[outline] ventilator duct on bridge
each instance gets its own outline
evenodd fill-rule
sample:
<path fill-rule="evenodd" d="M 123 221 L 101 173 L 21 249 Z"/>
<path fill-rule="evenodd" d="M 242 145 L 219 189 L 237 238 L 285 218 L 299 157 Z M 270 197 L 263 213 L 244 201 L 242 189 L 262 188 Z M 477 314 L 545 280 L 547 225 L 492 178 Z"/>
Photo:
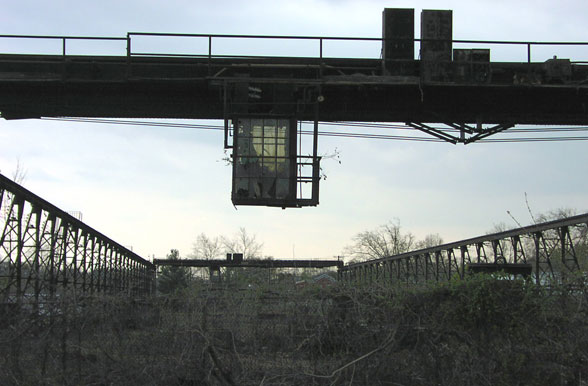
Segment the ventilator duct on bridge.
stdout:
<path fill-rule="evenodd" d="M 411 65 L 414 60 L 414 9 L 385 8 L 383 12 L 382 31 L 383 42 L 382 53 L 384 73 L 387 75 L 402 75 L 410 72 Z"/>
<path fill-rule="evenodd" d="M 490 50 L 474 48 L 469 49 L 461 48 L 453 49 L 453 26 L 451 10 L 425 10 L 421 11 L 420 39 L 415 39 L 414 9 L 386 8 L 383 13 L 382 52 L 383 74 L 387 76 L 394 76 L 405 77 L 418 75 L 423 83 L 437 82 L 480 83 L 490 83 Z M 415 73 L 415 40 L 420 43 L 418 74 Z"/>
<path fill-rule="evenodd" d="M 452 10 L 423 10 L 421 14 L 421 46 L 420 50 L 421 68 L 421 78 L 423 82 L 438 81 L 445 82 L 451 80 L 452 44 Z"/>

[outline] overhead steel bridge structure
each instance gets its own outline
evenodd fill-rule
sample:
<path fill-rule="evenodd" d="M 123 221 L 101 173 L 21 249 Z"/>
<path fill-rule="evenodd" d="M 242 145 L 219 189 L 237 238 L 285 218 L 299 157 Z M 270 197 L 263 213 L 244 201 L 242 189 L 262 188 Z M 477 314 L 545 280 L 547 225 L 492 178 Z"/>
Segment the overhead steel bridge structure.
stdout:
<path fill-rule="evenodd" d="M 445 60 L 427 61 L 419 59 L 346 58 L 326 56 L 325 51 L 330 43 L 387 43 L 385 38 L 138 33 L 131 32 L 125 37 L 38 36 L 0 35 L 0 47 L 13 40 L 49 42 L 56 41 L 62 43 L 62 51 L 55 54 L 0 54 L 0 112 L 5 119 L 52 117 L 109 117 L 132 118 L 222 119 L 243 116 L 293 115 L 299 120 L 316 120 L 315 104 L 319 104 L 318 118 L 323 121 L 399 122 L 416 123 L 420 129 L 428 130 L 422 123 L 448 123 L 462 129 L 466 137 L 443 138 L 457 142 L 496 132 L 485 130 L 477 124 L 500 124 L 503 129 L 513 124 L 562 125 L 584 125 L 588 123 L 588 57 L 533 61 L 532 50 L 537 48 L 588 47 L 588 42 L 550 42 L 447 40 L 448 46 L 485 47 L 519 47 L 526 52 L 526 60 L 517 62 L 489 62 L 489 49 L 478 49 L 486 53 L 476 59 L 474 49 Z M 214 46 L 230 39 L 237 45 L 249 42 L 293 41 L 316 45 L 316 55 L 300 57 L 216 54 Z M 208 42 L 206 52 L 181 54 L 135 51 L 132 44 L 140 38 L 165 38 L 170 40 L 181 38 Z M 126 46 L 120 55 L 77 55 L 68 51 L 68 44 L 79 41 L 90 44 L 96 41 L 121 42 Z M 402 65 L 396 73 L 387 70 L 386 63 Z M 411 44 L 423 44 L 431 39 L 410 39 Z M 441 75 L 434 77 L 426 75 L 437 68 Z"/>
<path fill-rule="evenodd" d="M 0 174 L 0 303 L 23 303 L 37 304 L 65 297 L 69 294 L 81 296 L 92 294 L 126 294 L 130 296 L 141 296 L 151 294 L 154 289 L 155 269 L 154 265 L 130 250 L 87 225 L 72 215 L 60 209 L 4 176 Z"/>
<path fill-rule="evenodd" d="M 566 55 L 585 55 L 588 42 L 552 42 L 473 40 L 453 39 L 453 11 L 422 10 L 420 38 L 415 37 L 414 9 L 386 8 L 382 15 L 382 36 L 374 38 L 309 36 L 277 36 L 132 32 L 116 37 L 0 35 L 0 114 L 5 120 L 43 117 L 224 119 L 224 147 L 233 150 L 233 177 L 232 200 L 235 205 L 261 205 L 283 207 L 317 206 L 319 201 L 320 159 L 318 152 L 318 122 L 399 122 L 439 140 L 454 144 L 467 144 L 483 140 L 520 124 L 539 125 L 588 125 L 588 57 L 557 57 L 561 51 Z M 313 138 L 309 151 L 298 148 L 296 125 L 303 121 L 314 122 Z M 507 50 L 500 58 L 511 57 L 513 50 L 523 54 L 514 61 L 491 61 L 491 50 Z M 89 47 L 111 45 L 106 54 L 96 56 Z M 31 44 L 37 48 L 22 52 L 18 47 Z M 308 194 L 300 193 L 309 185 Z"/>
<path fill-rule="evenodd" d="M 430 281 L 446 281 L 456 278 L 463 278 L 469 274 L 481 272 L 503 272 L 508 275 L 519 275 L 528 277 L 540 285 L 565 282 L 572 283 L 575 279 L 588 280 L 588 213 L 580 215 L 473 238 L 396 255 L 346 265 L 339 270 L 339 279 L 351 283 L 396 283 L 415 284 Z"/>

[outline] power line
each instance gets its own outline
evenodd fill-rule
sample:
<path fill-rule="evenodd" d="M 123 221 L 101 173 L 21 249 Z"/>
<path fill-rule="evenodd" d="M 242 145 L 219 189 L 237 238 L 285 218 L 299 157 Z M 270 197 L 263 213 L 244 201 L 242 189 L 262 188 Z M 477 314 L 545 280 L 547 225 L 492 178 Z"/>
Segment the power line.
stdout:
<path fill-rule="evenodd" d="M 121 125 L 142 126 L 160 127 L 169 128 L 177 128 L 193 130 L 215 130 L 220 131 L 224 130 L 224 127 L 219 125 L 210 125 L 188 124 L 165 122 L 138 121 L 132 120 L 109 119 L 93 118 L 59 118 L 43 117 L 42 120 L 88 123 L 115 124 Z"/>
<path fill-rule="evenodd" d="M 511 128 L 502 133 L 534 132 L 540 133 L 549 132 L 563 132 L 588 131 L 588 126 L 566 127 L 567 126 L 555 127 L 556 126 L 549 127 L 536 128 Z M 405 125 L 394 125 L 379 123 L 346 122 L 321 122 L 322 125 L 344 126 L 365 127 L 387 129 L 399 129 L 414 130 L 413 127 Z M 451 132 L 459 132 L 459 129 L 444 127 L 433 127 L 436 129 Z"/>
<path fill-rule="evenodd" d="M 48 118 L 41 119 L 45 120 L 84 123 L 92 123 L 171 128 L 190 130 L 200 130 L 223 131 L 225 126 L 219 125 L 213 125 L 144 121 L 115 119 L 93 118 Z M 321 130 L 318 135 L 325 137 L 329 137 L 390 140 L 424 142 L 446 142 L 432 137 L 398 135 L 341 131 L 327 131 Z M 527 137 L 505 138 L 488 138 L 476 142 L 478 143 L 511 143 L 534 142 L 551 142 L 584 141 L 588 140 L 588 136 L 556 136 L 552 137 Z M 371 129 L 400 130 L 407 130 L 416 131 L 411 127 L 406 125 L 375 123 L 351 122 L 321 122 L 321 125 L 326 126 L 349 127 Z M 559 127 L 537 128 L 512 128 L 500 134 L 535 133 L 588 132 L 588 125 L 578 127 Z M 460 132 L 453 128 L 436 128 L 440 130 L 451 132 Z M 309 130 L 300 130 L 300 134 L 307 135 L 314 134 Z"/>
<path fill-rule="evenodd" d="M 508 142 L 512 143 L 517 142 L 548 142 L 563 141 L 561 142 L 570 141 L 584 141 L 588 140 L 588 137 L 547 137 L 543 138 L 515 138 L 485 139 L 479 142 L 490 143 L 497 143 L 502 142 L 504 143 Z"/>

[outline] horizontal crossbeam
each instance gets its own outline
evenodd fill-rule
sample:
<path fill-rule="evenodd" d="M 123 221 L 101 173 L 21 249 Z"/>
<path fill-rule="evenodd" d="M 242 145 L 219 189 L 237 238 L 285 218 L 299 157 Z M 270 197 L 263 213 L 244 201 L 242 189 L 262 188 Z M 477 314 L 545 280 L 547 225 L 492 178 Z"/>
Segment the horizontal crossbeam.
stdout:
<path fill-rule="evenodd" d="M 239 261 L 234 261 L 218 259 L 154 259 L 153 263 L 157 266 L 172 266 L 195 267 L 201 267 L 216 268 L 223 267 L 246 268 L 314 268 L 343 267 L 343 261 L 339 260 L 257 260 L 255 259 Z"/>

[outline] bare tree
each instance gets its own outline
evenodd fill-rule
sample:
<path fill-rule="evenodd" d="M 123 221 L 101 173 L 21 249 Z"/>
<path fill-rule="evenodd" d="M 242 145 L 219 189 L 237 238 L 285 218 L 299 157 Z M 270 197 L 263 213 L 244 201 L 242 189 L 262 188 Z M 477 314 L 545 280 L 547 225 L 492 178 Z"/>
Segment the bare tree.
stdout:
<path fill-rule="evenodd" d="M 418 249 L 422 249 L 434 247 L 440 245 L 442 245 L 444 242 L 443 238 L 437 233 L 433 234 L 430 234 L 426 235 L 424 239 L 421 240 L 416 243 L 416 248 Z"/>
<path fill-rule="evenodd" d="M 565 219 L 566 218 L 571 217 L 577 214 L 577 210 L 572 208 L 561 207 L 544 213 L 542 213 L 536 216 L 536 219 L 538 223 L 550 221 L 555 220 Z"/>
<path fill-rule="evenodd" d="M 221 237 L 221 241 L 224 248 L 227 253 L 243 253 L 244 259 L 257 259 L 262 257 L 262 253 L 263 243 L 258 242 L 255 235 L 248 234 L 245 228 L 242 226 L 233 238 Z"/>
<path fill-rule="evenodd" d="M 19 158 L 17 161 L 16 167 L 12 175 L 12 180 L 18 184 L 22 184 L 26 180 L 27 171 L 22 164 Z"/>
<path fill-rule="evenodd" d="M 221 241 L 218 237 L 210 238 L 204 233 L 202 233 L 197 236 L 196 240 L 193 244 L 193 248 L 192 252 L 191 257 L 199 259 L 214 259 L 220 256 L 222 252 L 222 246 Z"/>
<path fill-rule="evenodd" d="M 415 246 L 415 238 L 413 234 L 409 233 L 402 233 L 399 221 L 395 220 L 381 226 L 374 230 L 366 231 L 358 233 L 353 239 L 353 244 L 346 248 L 346 254 L 352 255 L 355 260 L 364 260 L 380 258 L 391 256 L 406 252 L 412 250 Z"/>
<path fill-rule="evenodd" d="M 19 158 L 17 158 L 16 166 L 14 171 L 12 172 L 11 176 L 13 181 L 19 184 L 22 184 L 26 178 L 27 172 L 27 171 L 24 167 Z"/>
<path fill-rule="evenodd" d="M 12 180 L 18 184 L 22 184 L 26 178 L 27 173 L 19 159 L 17 157 L 17 161 L 15 169 L 12 174 Z M 1 200 L 0 209 L 0 220 L 4 221 L 9 215 L 10 208 L 12 204 L 12 195 L 7 193 L 5 198 L 7 199 Z"/>

